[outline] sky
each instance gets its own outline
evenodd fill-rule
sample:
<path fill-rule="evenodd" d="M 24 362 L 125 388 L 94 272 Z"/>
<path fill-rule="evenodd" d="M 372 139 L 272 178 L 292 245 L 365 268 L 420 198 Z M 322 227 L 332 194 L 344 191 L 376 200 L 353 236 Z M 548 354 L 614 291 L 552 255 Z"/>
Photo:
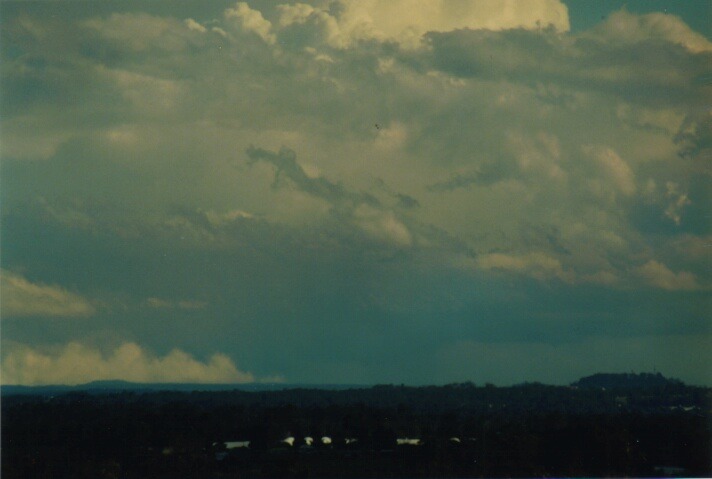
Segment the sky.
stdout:
<path fill-rule="evenodd" d="M 597 372 L 659 372 L 692 384 L 712 385 L 712 54 L 710 2 L 704 1 L 412 0 L 212 1 L 2 2 L 0 22 L 1 380 L 3 384 L 77 384 L 104 379 L 150 382 L 361 384 L 441 384 L 467 381 L 505 385 L 536 381 L 560 385 Z"/>

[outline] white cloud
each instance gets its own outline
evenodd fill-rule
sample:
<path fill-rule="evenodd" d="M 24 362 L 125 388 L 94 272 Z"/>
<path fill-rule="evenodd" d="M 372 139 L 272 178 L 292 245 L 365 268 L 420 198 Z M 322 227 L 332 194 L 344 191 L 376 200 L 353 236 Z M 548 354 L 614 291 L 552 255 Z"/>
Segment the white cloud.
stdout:
<path fill-rule="evenodd" d="M 680 191 L 680 186 L 674 182 L 668 181 L 666 184 L 666 198 L 669 202 L 664 212 L 666 216 L 672 220 L 676 225 L 680 225 L 681 219 L 682 211 L 687 205 L 691 204 L 687 194 Z"/>
<path fill-rule="evenodd" d="M 607 41 L 613 42 L 636 43 L 644 41 L 661 39 L 681 45 L 695 53 L 708 52 L 712 51 L 712 42 L 686 25 L 681 19 L 675 16 L 662 13 L 654 13 L 639 15 L 622 10 L 610 15 L 601 25 L 594 29 L 593 33 L 599 35 Z"/>
<path fill-rule="evenodd" d="M 526 178 L 537 180 L 542 178 L 548 181 L 565 181 L 566 173 L 560 164 L 561 155 L 560 148 L 560 143 L 557 137 L 543 132 L 538 132 L 533 139 L 520 134 L 509 133 L 508 138 L 508 146 L 514 153 L 519 168 Z"/>
<path fill-rule="evenodd" d="M 105 19 L 99 18 L 92 18 L 81 23 L 82 26 L 97 33 L 102 37 L 108 40 L 119 43 L 125 48 L 140 52 L 156 49 L 172 52 L 183 51 L 189 43 L 189 35 L 195 35 L 196 26 L 188 22 L 184 23 L 172 18 L 156 16 L 143 13 L 114 13 Z"/>
<path fill-rule="evenodd" d="M 394 39 L 412 47 L 417 44 L 421 35 L 430 31 L 444 32 L 463 28 L 497 30 L 516 28 L 538 28 L 553 25 L 558 31 L 567 31 L 569 27 L 568 12 L 566 6 L 557 0 L 484 0 L 474 1 L 452 0 L 341 0 L 344 10 L 339 19 L 339 24 L 342 31 L 352 38 Z"/>
<path fill-rule="evenodd" d="M 596 160 L 606 180 L 615 186 L 617 190 L 626 196 L 633 195 L 636 191 L 636 186 L 634 173 L 630 167 L 615 151 L 610 148 L 604 147 L 598 147 L 584 146 L 584 151 Z"/>
<path fill-rule="evenodd" d="M 280 13 L 279 21 L 278 22 L 281 27 L 289 26 L 295 24 L 302 24 L 306 22 L 308 18 L 316 12 L 322 11 L 310 5 L 303 3 L 298 3 L 294 4 L 284 4 L 277 6 Z"/>
<path fill-rule="evenodd" d="M 130 102 L 136 112 L 144 112 L 149 115 L 154 116 L 171 113 L 184 91 L 179 81 L 162 79 L 126 70 L 110 69 L 100 66 L 97 69 L 97 73 L 106 77 L 109 81 L 114 82 L 125 100 Z"/>
<path fill-rule="evenodd" d="M 268 44 L 275 44 L 276 38 L 272 30 L 272 26 L 271 22 L 265 19 L 259 10 L 251 9 L 247 3 L 238 1 L 234 8 L 229 8 L 225 10 L 225 18 L 229 20 L 235 20 L 240 22 L 241 27 L 256 34 Z"/>
<path fill-rule="evenodd" d="M 400 246 L 406 247 L 411 245 L 413 240 L 410 232 L 406 226 L 400 221 L 396 217 L 393 212 L 380 210 L 364 204 L 357 207 L 354 212 L 357 224 L 368 234 L 377 239 Z"/>
<path fill-rule="evenodd" d="M 670 270 L 666 265 L 654 260 L 650 260 L 636 270 L 637 274 L 650 285 L 657 288 L 674 291 L 677 290 L 695 290 L 700 288 L 695 275 L 689 272 L 683 271 L 676 273 Z"/>
<path fill-rule="evenodd" d="M 557 31 L 569 31 L 568 12 L 566 6 L 558 0 L 481 0 L 477 1 L 449 0 L 339 0 L 340 10 L 336 16 L 324 9 L 304 3 L 278 5 L 279 16 L 278 25 L 281 29 L 295 25 L 303 25 L 310 22 L 319 26 L 327 43 L 333 47 L 340 48 L 348 47 L 361 40 L 398 41 L 403 47 L 412 48 L 421 46 L 422 35 L 429 32 L 445 32 L 463 28 L 497 30 L 517 28 L 538 29 L 552 25 Z"/>
<path fill-rule="evenodd" d="M 62 347 L 49 352 L 23 345 L 13 345 L 3 351 L 2 370 L 2 384 L 40 385 L 45 384 L 80 384 L 97 380 L 123 380 L 135 382 L 184 382 L 207 383 L 242 383 L 255 381 L 254 375 L 238 370 L 231 359 L 223 354 L 214 354 L 205 362 L 201 362 L 179 349 L 175 349 L 162 357 L 152 355 L 136 344 L 131 342 L 124 343 L 106 354 L 95 348 L 76 342 L 72 342 Z"/>
<path fill-rule="evenodd" d="M 209 211 L 205 212 L 205 216 L 212 226 L 221 226 L 232 223 L 236 221 L 247 219 L 248 220 L 254 218 L 254 215 L 244 211 L 240 210 L 232 210 L 224 213 L 220 213 L 213 211 Z"/>
<path fill-rule="evenodd" d="M 207 30 L 204 26 L 194 20 L 190 18 L 185 20 L 185 25 L 191 30 L 193 30 L 201 33 L 205 33 Z"/>
<path fill-rule="evenodd" d="M 25 316 L 68 317 L 84 317 L 92 315 L 95 311 L 94 306 L 88 300 L 57 285 L 47 285 L 32 283 L 20 275 L 7 271 L 3 269 L 0 273 L 0 310 L 3 318 Z"/>
<path fill-rule="evenodd" d="M 525 255 L 510 255 L 499 253 L 494 253 L 483 255 L 477 259 L 477 265 L 481 268 L 487 270 L 497 270 L 506 271 L 524 274 L 542 280 L 556 278 L 568 282 L 572 281 L 574 275 L 564 270 L 559 260 L 543 253 L 537 252 L 533 252 Z"/>
<path fill-rule="evenodd" d="M 381 149 L 388 150 L 400 148 L 406 143 L 408 136 L 407 128 L 400 122 L 394 122 L 390 125 L 377 125 L 378 133 L 375 140 L 375 147 Z"/>

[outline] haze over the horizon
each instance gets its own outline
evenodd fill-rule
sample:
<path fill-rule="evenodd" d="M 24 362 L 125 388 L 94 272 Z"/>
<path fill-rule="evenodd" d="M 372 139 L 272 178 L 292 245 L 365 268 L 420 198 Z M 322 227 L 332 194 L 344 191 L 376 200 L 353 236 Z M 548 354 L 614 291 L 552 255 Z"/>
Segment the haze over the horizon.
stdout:
<path fill-rule="evenodd" d="M 331 384 L 490 382 L 501 386 L 530 380 L 562 385 L 597 372 L 658 371 L 691 384 L 712 385 L 712 109 L 712 50 L 709 1 L 654 2 L 527 0 L 344 0 L 213 2 L 146 2 L 2 2 L 0 120 L 2 247 L 0 282 L 2 384 L 76 384 L 108 378 L 139 382 L 275 382 Z"/>

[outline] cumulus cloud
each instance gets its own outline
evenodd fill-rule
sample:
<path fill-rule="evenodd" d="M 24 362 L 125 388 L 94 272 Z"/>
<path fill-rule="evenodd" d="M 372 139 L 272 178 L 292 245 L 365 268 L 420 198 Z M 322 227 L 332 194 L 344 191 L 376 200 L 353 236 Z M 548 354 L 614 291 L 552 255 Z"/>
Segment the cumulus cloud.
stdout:
<path fill-rule="evenodd" d="M 343 11 L 339 18 L 340 28 L 351 36 L 357 38 L 366 38 L 393 39 L 408 44 L 415 44 L 423 33 L 433 31 L 444 32 L 462 28 L 497 30 L 516 28 L 542 28 L 550 25 L 560 31 L 567 31 L 569 27 L 568 12 L 566 6 L 558 0 L 545 0 L 525 1 L 509 0 L 504 2 L 496 0 L 472 1 L 448 0 L 342 0 Z"/>
<path fill-rule="evenodd" d="M 231 359 L 223 354 L 215 354 L 203 363 L 180 349 L 174 349 L 163 357 L 153 355 L 135 343 L 127 342 L 106 353 L 78 342 L 72 342 L 64 346 L 46 351 L 26 345 L 13 345 L 3 350 L 2 371 L 2 384 L 40 385 L 45 384 L 80 384 L 97 380 L 123 380 L 137 382 L 244 383 L 256 381 L 251 373 L 238 370 Z"/>
<path fill-rule="evenodd" d="M 27 291 L 61 290 L 55 303 L 84 303 L 70 314 L 96 316 L 87 333 L 115 329 L 116 313 L 97 309 L 77 291 L 104 291 L 136 306 L 137 316 L 122 318 L 121 331 L 153 346 L 164 340 L 144 320 L 175 321 L 174 332 L 185 335 L 199 323 L 201 347 L 229 337 L 235 341 L 216 348 L 278 363 L 290 364 L 298 345 L 282 344 L 278 357 L 263 354 L 276 340 L 271 332 L 287 324 L 304 337 L 322 337 L 337 344 L 367 305 L 393 311 L 393 296 L 375 292 L 382 284 L 421 298 L 441 286 L 451 295 L 430 302 L 434 312 L 472 301 L 478 277 L 494 282 L 534 278 L 525 284 L 589 294 L 592 282 L 610 292 L 639 288 L 659 310 L 712 282 L 703 260 L 709 241 L 710 125 L 706 102 L 711 54 L 706 41 L 674 17 L 618 12 L 587 32 L 569 32 L 566 8 L 558 1 L 497 2 L 316 0 L 308 2 L 241 2 L 176 19 L 175 11 L 109 14 L 110 6 L 71 16 L 51 2 L 42 5 L 58 15 L 36 15 L 11 6 L 4 10 L 2 99 L 3 267 L 45 272 L 44 284 L 2 286 Z M 364 326 L 362 336 L 395 338 L 415 312 Z M 54 321 L 55 341 L 64 341 L 76 332 Z M 38 336 L 33 330 L 6 330 L 7 335 Z M 202 310 L 194 297 L 211 306 Z"/>
<path fill-rule="evenodd" d="M 151 50 L 158 50 L 170 52 L 178 52 L 184 50 L 191 42 L 190 37 L 191 31 L 199 30 L 197 22 L 188 22 L 182 23 L 177 19 L 142 13 L 113 13 L 107 19 L 93 18 L 80 22 L 81 26 L 99 35 L 103 38 L 112 42 L 120 43 L 123 47 L 136 52 L 145 52 Z"/>
<path fill-rule="evenodd" d="M 584 33 L 577 35 L 559 35 L 548 31 L 540 32 L 517 30 L 505 31 L 458 30 L 449 32 L 433 32 L 426 34 L 431 48 L 428 53 L 432 59 L 429 64 L 449 74 L 464 78 L 477 78 L 524 82 L 540 89 L 541 98 L 562 106 L 572 106 L 576 104 L 577 95 L 570 95 L 575 91 L 596 91 L 634 104 L 675 107 L 683 103 L 692 107 L 705 87 L 698 79 L 707 75 L 706 65 L 709 61 L 710 51 L 696 52 L 682 51 L 679 45 L 664 37 L 657 37 L 655 42 L 624 43 L 611 40 L 606 34 L 591 36 Z M 650 55 L 653 48 L 656 54 Z"/>
<path fill-rule="evenodd" d="M 655 260 L 651 260 L 646 263 L 637 269 L 638 275 L 644 279 L 649 284 L 654 287 L 666 290 L 694 290 L 700 287 L 694 274 L 684 271 L 674 272 L 665 265 Z"/>
<path fill-rule="evenodd" d="M 406 48 L 416 48 L 422 46 L 421 37 L 428 32 L 445 32 L 463 28 L 497 30 L 518 28 L 539 29 L 551 26 L 558 31 L 567 31 L 569 27 L 567 7 L 558 0 L 538 0 L 532 1 L 510 0 L 505 2 L 492 0 L 476 1 L 442 0 L 338 0 L 336 9 L 323 8 L 305 3 L 278 5 L 279 17 L 278 24 L 281 29 L 288 29 L 296 25 L 312 24 L 320 29 L 326 43 L 335 48 L 348 48 L 362 41 L 376 41 L 396 42 Z"/>
<path fill-rule="evenodd" d="M 228 224 L 243 219 L 251 219 L 255 217 L 252 214 L 241 210 L 234 210 L 223 213 L 219 213 L 214 211 L 209 211 L 205 212 L 205 216 L 210 224 L 217 226 Z"/>
<path fill-rule="evenodd" d="M 595 159 L 602 171 L 603 175 L 609 183 L 614 185 L 616 189 L 624 195 L 629 196 L 635 193 L 636 189 L 635 177 L 631 168 L 616 152 L 609 148 L 603 147 L 598 147 L 584 146 L 584 151 Z"/>
<path fill-rule="evenodd" d="M 370 235 L 377 239 L 393 243 L 400 246 L 410 246 L 412 243 L 412 236 L 407 227 L 394 216 L 393 212 L 385 212 L 363 204 L 356 208 L 354 214 L 358 225 Z"/>
<path fill-rule="evenodd" d="M 631 44 L 647 41 L 668 41 L 682 46 L 695 53 L 712 52 L 712 42 L 699 33 L 695 32 L 677 16 L 663 13 L 652 13 L 641 15 L 633 14 L 624 9 L 613 13 L 607 17 L 606 21 L 594 29 L 591 33 L 597 35 L 609 42 L 621 42 Z"/>
<path fill-rule="evenodd" d="M 676 225 L 680 225 L 682 211 L 686 205 L 692 204 L 687 194 L 680 191 L 680 186 L 674 182 L 669 181 L 665 183 L 666 189 L 665 196 L 669 203 L 664 212 L 666 216 L 672 220 Z"/>
<path fill-rule="evenodd" d="M 14 317 L 29 316 L 58 317 L 86 317 L 95 313 L 95 308 L 90 301 L 57 285 L 47 285 L 39 283 L 33 283 L 22 276 L 3 269 L 0 273 L 1 314 L 5 319 Z"/>
<path fill-rule="evenodd" d="M 225 12 L 225 19 L 239 22 L 242 28 L 256 34 L 269 44 L 275 43 L 276 38 L 272 31 L 272 24 L 262 16 L 262 13 L 258 10 L 251 9 L 247 3 L 238 1 L 234 8 L 228 8 Z"/>
<path fill-rule="evenodd" d="M 510 255 L 499 253 L 492 253 L 481 256 L 477 259 L 477 263 L 480 268 L 487 270 L 497 270 L 506 271 L 524 274 L 539 279 L 545 279 L 556 278 L 565 281 L 572 281 L 572 274 L 565 271 L 558 259 L 539 252 L 533 252 L 525 255 Z"/>
<path fill-rule="evenodd" d="M 191 30 L 198 31 L 196 32 L 204 33 L 207 31 L 206 27 L 197 22 L 193 19 L 189 18 L 184 21 L 185 25 Z"/>

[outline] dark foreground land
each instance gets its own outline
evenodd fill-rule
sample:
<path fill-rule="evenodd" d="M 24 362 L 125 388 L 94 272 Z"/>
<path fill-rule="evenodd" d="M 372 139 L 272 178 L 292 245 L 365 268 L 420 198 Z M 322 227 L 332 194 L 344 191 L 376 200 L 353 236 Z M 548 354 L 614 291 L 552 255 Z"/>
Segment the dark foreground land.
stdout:
<path fill-rule="evenodd" d="M 361 477 L 630 476 L 712 476 L 712 427 L 710 410 L 712 389 L 689 386 L 654 375 L 595 375 L 566 388 L 534 384 L 502 388 L 467 383 L 436 387 L 380 386 L 350 390 L 298 389 L 259 391 L 155 391 L 148 388 L 122 391 L 99 389 L 10 393 L 4 388 L 2 400 L 2 478 L 189 478 Z M 293 446 L 280 442 L 293 436 Z"/>

